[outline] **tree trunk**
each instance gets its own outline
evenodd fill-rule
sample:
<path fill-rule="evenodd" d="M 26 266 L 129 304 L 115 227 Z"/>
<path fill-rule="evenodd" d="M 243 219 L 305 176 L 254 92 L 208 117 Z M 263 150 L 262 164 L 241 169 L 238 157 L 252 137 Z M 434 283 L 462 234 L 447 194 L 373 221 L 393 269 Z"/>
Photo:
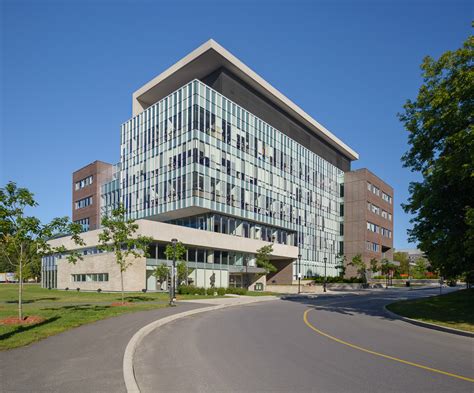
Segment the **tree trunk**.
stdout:
<path fill-rule="evenodd" d="M 120 271 L 121 275 L 121 290 L 122 306 L 124 303 L 124 285 L 123 276 L 123 272 L 122 270 Z"/>
<path fill-rule="evenodd" d="M 20 247 L 19 269 L 19 284 L 18 288 L 19 292 L 18 297 L 18 317 L 20 321 L 23 319 L 22 300 L 22 295 L 23 285 L 22 281 L 23 279 L 22 275 L 23 259 L 23 244 L 21 244 Z"/>

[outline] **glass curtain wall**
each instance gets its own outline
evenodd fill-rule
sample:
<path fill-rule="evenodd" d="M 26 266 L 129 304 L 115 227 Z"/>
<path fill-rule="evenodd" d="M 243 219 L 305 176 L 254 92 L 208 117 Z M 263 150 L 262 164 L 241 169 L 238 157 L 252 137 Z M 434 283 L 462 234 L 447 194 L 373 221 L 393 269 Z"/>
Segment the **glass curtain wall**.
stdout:
<path fill-rule="evenodd" d="M 122 125 L 121 134 L 121 197 L 129 217 L 136 218 L 151 217 L 186 207 L 197 206 L 226 215 L 284 230 L 295 235 L 288 241 L 299 247 L 302 255 L 302 272 L 305 277 L 324 273 L 324 257 L 327 257 L 328 274 L 336 275 L 336 257 L 343 246 L 339 228 L 343 213 L 340 192 L 344 172 L 199 81 L 194 80 Z M 241 229 L 244 237 L 251 229 L 247 226 Z M 251 236 L 263 236 L 259 233 Z"/>

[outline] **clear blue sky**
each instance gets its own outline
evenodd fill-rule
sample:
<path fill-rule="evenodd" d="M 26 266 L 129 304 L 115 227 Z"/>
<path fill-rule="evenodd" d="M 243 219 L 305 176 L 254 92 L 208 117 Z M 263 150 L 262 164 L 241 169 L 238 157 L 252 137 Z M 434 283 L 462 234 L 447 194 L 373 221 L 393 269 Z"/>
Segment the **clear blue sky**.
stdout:
<path fill-rule="evenodd" d="M 1 96 L 0 185 L 11 179 L 33 191 L 40 205 L 35 213 L 44 220 L 71 213 L 71 172 L 96 159 L 114 163 L 119 160 L 119 125 L 131 116 L 131 94 L 136 89 L 208 39 L 213 38 L 286 95 L 360 154 L 360 160 L 353 164 L 353 168 L 368 167 L 395 188 L 395 247 L 408 248 L 406 231 L 410 221 L 399 205 L 408 197 L 408 183 L 416 177 L 401 166 L 400 157 L 407 148 L 407 135 L 396 116 L 406 99 L 415 97 L 421 81 L 419 65 L 425 55 L 439 56 L 442 52 L 459 47 L 469 34 L 473 9 L 468 1 L 256 1 L 177 1 L 169 2 L 147 1 L 0 1 L 1 5 Z"/>

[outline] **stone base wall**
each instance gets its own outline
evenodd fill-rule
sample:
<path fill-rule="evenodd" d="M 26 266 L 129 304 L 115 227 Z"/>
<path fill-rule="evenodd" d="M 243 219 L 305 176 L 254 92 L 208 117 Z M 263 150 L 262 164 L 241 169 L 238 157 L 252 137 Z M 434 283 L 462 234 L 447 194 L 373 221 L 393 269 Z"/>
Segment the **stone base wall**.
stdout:
<path fill-rule="evenodd" d="M 102 253 L 100 254 L 87 255 L 74 264 L 70 263 L 65 259 L 61 259 L 57 261 L 57 289 L 63 289 L 67 288 L 74 289 L 79 288 L 82 290 L 95 290 L 100 289 L 106 291 L 121 291 L 120 269 L 118 265 L 115 261 L 115 257 L 113 253 Z M 124 291 L 140 291 L 146 287 L 146 258 L 142 257 L 134 258 L 130 255 L 126 260 L 133 263 L 124 273 Z M 92 274 L 94 273 L 108 273 L 109 277 L 108 281 L 98 282 L 99 281 L 79 282 L 73 281 L 72 274 Z"/>
<path fill-rule="evenodd" d="M 298 294 L 298 285 L 277 285 L 267 284 L 266 291 L 278 293 L 291 294 Z M 322 285 L 313 285 L 311 286 L 301 285 L 301 293 L 323 293 L 323 289 Z"/>
<path fill-rule="evenodd" d="M 251 291 L 255 291 L 255 286 L 257 283 L 261 283 L 263 285 L 263 289 L 264 291 L 267 290 L 266 287 L 266 281 L 267 283 L 266 277 L 265 275 L 257 274 L 250 274 L 250 284 L 247 289 Z"/>

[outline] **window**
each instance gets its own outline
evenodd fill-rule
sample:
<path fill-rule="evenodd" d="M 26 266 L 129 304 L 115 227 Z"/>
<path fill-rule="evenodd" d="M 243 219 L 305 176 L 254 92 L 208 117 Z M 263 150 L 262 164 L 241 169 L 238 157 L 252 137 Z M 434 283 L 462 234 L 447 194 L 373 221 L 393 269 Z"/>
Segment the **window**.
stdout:
<path fill-rule="evenodd" d="M 79 209 L 92 205 L 93 200 L 92 196 L 90 196 L 79 200 L 75 202 L 75 208 L 76 210 Z"/>
<path fill-rule="evenodd" d="M 89 274 L 72 274 L 72 281 L 75 282 L 105 282 L 109 281 L 109 274 L 107 273 L 93 273 Z"/>
<path fill-rule="evenodd" d="M 75 183 L 75 190 L 78 190 L 83 188 L 93 183 L 93 176 L 91 175 Z"/>
<path fill-rule="evenodd" d="M 391 230 L 389 230 L 385 228 L 382 227 L 380 230 L 380 233 L 385 237 L 390 238 L 392 237 L 392 233 Z"/>
<path fill-rule="evenodd" d="M 382 193 L 382 199 L 391 204 L 392 204 L 392 197 L 387 194 L 383 192 Z"/>
<path fill-rule="evenodd" d="M 367 228 L 368 230 L 373 232 L 375 233 L 379 233 L 379 226 L 370 222 L 367 222 Z"/>
<path fill-rule="evenodd" d="M 380 250 L 380 245 L 376 243 L 371 242 L 367 241 L 369 242 L 366 242 L 366 246 L 367 250 L 374 252 L 379 252 Z"/>
<path fill-rule="evenodd" d="M 74 221 L 76 223 L 81 225 L 83 231 L 88 231 L 90 223 L 89 218 L 85 218 L 83 219 L 82 219 Z"/>

